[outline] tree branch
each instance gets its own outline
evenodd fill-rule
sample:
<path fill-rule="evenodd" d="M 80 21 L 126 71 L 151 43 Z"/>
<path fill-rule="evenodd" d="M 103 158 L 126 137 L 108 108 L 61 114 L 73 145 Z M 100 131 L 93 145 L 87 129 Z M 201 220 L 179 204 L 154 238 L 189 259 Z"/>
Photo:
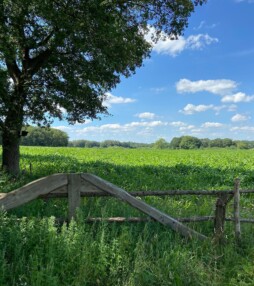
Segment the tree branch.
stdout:
<path fill-rule="evenodd" d="M 20 77 L 21 73 L 21 72 L 15 60 L 8 60 L 7 58 L 6 63 L 6 65 L 9 73 L 15 84 L 18 84 L 19 82 Z"/>
<path fill-rule="evenodd" d="M 38 55 L 34 58 L 29 61 L 28 66 L 28 70 L 31 75 L 34 75 L 42 66 L 49 58 L 52 53 L 52 51 L 51 49 L 47 49 Z"/>
<path fill-rule="evenodd" d="M 55 30 L 52 30 L 46 37 L 39 42 L 32 45 L 32 44 L 27 47 L 27 49 L 35 49 L 43 46 L 48 44 L 49 40 L 51 39 L 55 32 Z"/>
<path fill-rule="evenodd" d="M 0 119 L 0 130 L 4 128 L 4 123 L 2 119 Z"/>
<path fill-rule="evenodd" d="M 47 44 L 54 34 L 54 30 L 52 30 L 42 41 L 37 44 L 37 47 L 40 47 Z"/>

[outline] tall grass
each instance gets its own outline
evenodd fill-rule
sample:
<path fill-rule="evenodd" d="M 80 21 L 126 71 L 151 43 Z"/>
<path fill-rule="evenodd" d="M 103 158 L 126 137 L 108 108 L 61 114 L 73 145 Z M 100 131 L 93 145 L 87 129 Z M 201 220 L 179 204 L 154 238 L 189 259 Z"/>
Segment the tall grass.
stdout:
<path fill-rule="evenodd" d="M 0 212 L 0 286 L 19 285 L 36 286 L 73 285 L 78 286 L 89 285 L 136 286 L 156 285 L 253 285 L 254 277 L 254 266 L 253 226 L 247 225 L 243 226 L 243 237 L 241 245 L 234 244 L 233 227 L 229 222 L 226 226 L 226 244 L 219 246 L 212 244 L 210 239 L 204 242 L 186 240 L 169 229 L 154 222 L 132 224 L 102 223 L 84 224 L 86 217 L 131 216 L 140 216 L 137 211 L 113 198 L 88 198 L 82 200 L 82 205 L 78 213 L 78 218 L 69 225 L 56 223 L 55 217 L 66 217 L 67 205 L 65 200 L 55 200 L 49 201 L 37 200 L 7 213 Z M 193 189 L 232 189 L 234 178 L 240 176 L 244 187 L 251 188 L 254 181 L 252 160 L 254 155 L 253 151 L 237 151 L 203 150 L 185 152 L 149 150 L 134 150 L 112 149 L 101 150 L 61 148 L 22 148 L 22 168 L 27 169 L 31 161 L 33 168 L 32 174 L 27 173 L 22 178 L 14 180 L 3 176 L 0 181 L 0 192 L 7 192 L 39 177 L 58 172 L 92 172 L 130 191 L 138 190 Z M 176 217 L 213 214 L 215 200 L 211 198 L 185 196 L 173 198 L 146 198 L 147 202 Z M 242 199 L 242 213 L 246 216 L 253 216 L 253 196 L 249 195 Z M 213 228 L 212 222 L 188 225 L 212 238 Z"/>

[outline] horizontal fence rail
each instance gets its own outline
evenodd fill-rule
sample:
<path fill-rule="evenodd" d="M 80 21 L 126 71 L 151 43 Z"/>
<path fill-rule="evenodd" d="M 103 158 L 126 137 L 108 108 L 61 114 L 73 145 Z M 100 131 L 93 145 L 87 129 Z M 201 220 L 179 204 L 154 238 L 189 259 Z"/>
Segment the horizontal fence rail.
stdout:
<path fill-rule="evenodd" d="M 217 196 L 221 194 L 227 194 L 232 195 L 234 194 L 234 190 L 221 190 L 209 191 L 203 190 L 205 191 L 199 190 L 201 191 L 186 190 L 180 191 L 182 190 L 177 190 L 155 191 L 149 191 L 151 190 L 146 191 L 140 190 L 142 191 L 133 191 L 129 192 L 129 194 L 135 197 L 157 196 L 179 196 L 184 195 L 213 196 Z M 85 190 L 81 190 L 80 195 L 82 197 L 105 197 L 112 196 L 112 195 L 103 191 L 97 190 L 98 191 Z M 63 187 L 60 191 L 54 191 L 54 192 L 39 196 L 41 197 L 39 198 L 66 198 L 68 197 L 67 186 L 65 191 Z M 240 190 L 240 194 L 247 194 L 254 193 L 254 190 Z"/>
<path fill-rule="evenodd" d="M 99 217 L 95 218 L 90 217 L 85 220 L 85 222 L 91 223 L 90 222 L 135 222 L 149 222 L 154 221 L 154 220 L 150 218 L 136 217 L 127 217 L 129 218 L 123 217 L 115 217 L 103 218 Z M 209 221 L 213 221 L 215 218 L 215 216 L 205 216 L 201 217 L 192 217 L 188 218 L 178 217 L 175 219 L 181 222 L 186 222 L 186 223 L 190 222 L 192 223 Z M 240 219 L 240 222 L 243 223 L 254 223 L 254 219 Z M 233 218 L 225 218 L 225 222 L 226 221 L 234 222 L 236 220 Z"/>

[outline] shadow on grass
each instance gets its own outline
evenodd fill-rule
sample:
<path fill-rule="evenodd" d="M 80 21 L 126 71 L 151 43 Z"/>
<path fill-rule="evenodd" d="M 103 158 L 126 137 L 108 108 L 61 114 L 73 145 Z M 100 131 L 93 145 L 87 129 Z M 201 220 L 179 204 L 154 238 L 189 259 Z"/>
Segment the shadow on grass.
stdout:
<path fill-rule="evenodd" d="M 22 155 L 21 168 L 28 170 L 30 163 L 32 164 L 32 173 L 25 173 L 21 179 L 14 184 L 10 183 L 8 187 L 8 192 L 38 178 L 57 173 L 68 173 L 77 172 L 92 173 L 128 191 L 149 190 L 228 190 L 233 189 L 234 180 L 240 173 L 242 178 L 242 186 L 249 189 L 254 183 L 254 173 L 243 168 L 222 169 L 208 166 L 202 166 L 179 164 L 172 166 L 148 165 L 136 166 L 115 164 L 102 161 L 97 161 L 81 162 L 72 156 L 55 154 L 53 155 L 34 155 L 26 154 Z M 148 203 L 175 217 L 181 217 L 209 215 L 213 215 L 215 198 L 196 196 L 186 196 L 182 197 L 148 197 L 143 199 Z M 87 198 L 83 200 L 82 211 L 85 217 L 92 216 L 140 216 L 139 212 L 119 201 L 111 198 Z M 67 201 L 62 199 L 56 199 L 51 201 L 37 200 L 17 209 L 12 211 L 12 213 L 19 216 L 30 215 L 39 217 L 53 215 L 59 217 L 66 216 L 67 210 Z M 6 190 L 6 184 L 0 185 L 1 191 Z"/>
<path fill-rule="evenodd" d="M 86 162 L 81 162 L 72 156 L 60 155 L 27 155 L 22 155 L 21 167 L 25 172 L 24 176 L 28 181 L 52 174 L 59 173 L 70 173 L 75 172 L 92 173 L 117 185 L 129 191 L 142 190 L 203 190 L 228 190 L 233 189 L 234 183 L 234 179 L 238 176 L 241 180 L 241 188 L 254 189 L 254 171 L 241 168 L 234 167 L 230 168 L 214 168 L 210 166 L 200 166 L 180 163 L 173 166 L 151 165 L 144 165 L 136 166 L 115 164 L 99 160 Z M 32 167 L 30 175 L 30 162 Z"/>

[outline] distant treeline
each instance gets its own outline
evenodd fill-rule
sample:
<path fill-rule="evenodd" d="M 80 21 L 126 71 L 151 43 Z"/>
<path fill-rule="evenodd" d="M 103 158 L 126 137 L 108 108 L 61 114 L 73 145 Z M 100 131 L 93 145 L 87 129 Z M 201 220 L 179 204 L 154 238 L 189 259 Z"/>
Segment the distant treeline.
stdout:
<path fill-rule="evenodd" d="M 101 142 L 86 140 L 73 140 L 75 141 L 70 141 L 68 144 L 69 147 L 74 147 L 89 148 L 98 147 L 102 148 L 113 147 L 134 148 L 141 148 L 148 147 L 152 147 L 153 144 L 140 143 L 132 142 L 122 142 L 115 140 L 106 140 Z"/>
<path fill-rule="evenodd" d="M 112 147 L 135 148 L 143 148 L 170 149 L 188 149 L 211 148 L 231 148 L 246 149 L 250 149 L 254 148 L 254 141 L 237 140 L 233 140 L 228 138 L 220 139 L 222 138 L 210 139 L 207 138 L 201 139 L 191 136 L 182 136 L 180 137 L 175 137 L 169 142 L 162 138 L 153 143 L 148 144 L 144 143 L 126 142 L 122 142 L 114 140 L 106 140 L 102 142 L 93 141 L 85 140 L 78 140 L 70 141 L 68 145 L 70 147 L 76 147 L 87 148 L 98 147 L 103 148 Z"/>
<path fill-rule="evenodd" d="M 52 128 L 48 128 L 36 127 L 29 126 L 24 128 L 22 134 L 27 133 L 27 136 L 21 136 L 21 145 L 26 146 L 40 146 L 63 147 L 70 147 L 91 148 L 95 147 L 100 148 L 116 147 L 129 148 L 145 148 L 168 149 L 188 149 L 211 148 L 229 148 L 246 149 L 250 149 L 254 148 L 254 141 L 240 140 L 233 140 L 228 138 L 220 139 L 222 138 L 210 139 L 206 138 L 200 139 L 196 137 L 191 136 L 187 136 L 175 137 L 169 142 L 162 138 L 153 143 L 122 142 L 115 140 L 106 140 L 101 142 L 88 140 L 78 140 L 70 141 L 66 132 L 56 129 Z M 0 144 L 2 144 L 2 139 L 0 135 Z"/>
<path fill-rule="evenodd" d="M 189 149 L 210 148 L 231 148 L 246 149 L 250 149 L 254 148 L 254 141 L 240 140 L 233 140 L 228 138 L 220 139 L 222 138 L 211 139 L 205 138 L 201 139 L 191 136 L 183 136 L 179 137 L 175 137 L 170 141 L 172 142 L 168 142 L 162 138 L 156 141 L 153 145 L 154 148 L 163 149 L 167 148 L 172 149 Z"/>

